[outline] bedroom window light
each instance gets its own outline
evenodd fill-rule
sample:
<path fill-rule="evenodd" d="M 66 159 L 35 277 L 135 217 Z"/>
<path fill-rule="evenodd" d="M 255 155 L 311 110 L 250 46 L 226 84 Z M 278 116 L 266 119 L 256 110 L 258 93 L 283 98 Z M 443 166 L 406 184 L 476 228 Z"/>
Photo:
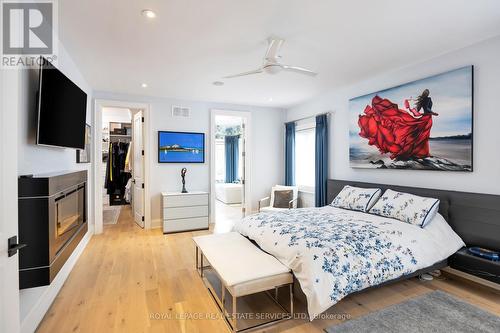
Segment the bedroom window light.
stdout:
<path fill-rule="evenodd" d="M 225 148 L 224 139 L 216 139 L 215 142 L 215 157 L 217 162 L 216 165 L 216 181 L 217 183 L 221 183 L 225 182 Z"/>
<path fill-rule="evenodd" d="M 295 141 L 296 161 L 295 159 L 296 168 L 295 172 L 296 184 L 299 188 L 300 191 L 309 192 L 314 192 L 315 182 L 315 128 L 314 124 L 309 123 L 305 124 L 297 124 L 295 136 Z"/>

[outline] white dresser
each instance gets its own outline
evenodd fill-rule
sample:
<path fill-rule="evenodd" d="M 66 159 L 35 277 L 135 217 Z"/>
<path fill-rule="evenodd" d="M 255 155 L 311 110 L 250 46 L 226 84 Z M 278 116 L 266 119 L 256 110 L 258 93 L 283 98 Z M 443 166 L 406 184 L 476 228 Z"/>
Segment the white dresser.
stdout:
<path fill-rule="evenodd" d="M 163 231 L 165 233 L 205 229 L 209 229 L 209 196 L 208 192 L 194 191 L 189 193 L 171 192 L 162 192 L 162 209 Z"/>

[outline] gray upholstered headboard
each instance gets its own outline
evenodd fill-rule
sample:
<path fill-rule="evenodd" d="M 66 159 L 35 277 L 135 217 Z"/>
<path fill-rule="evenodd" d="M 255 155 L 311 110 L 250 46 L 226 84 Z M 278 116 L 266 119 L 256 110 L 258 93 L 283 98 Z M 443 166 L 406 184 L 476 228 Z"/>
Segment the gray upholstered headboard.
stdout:
<path fill-rule="evenodd" d="M 421 188 L 389 185 L 381 184 L 329 179 L 328 182 L 328 202 L 331 202 L 336 195 L 340 192 L 345 185 L 380 188 L 383 190 L 390 188 L 397 191 L 411 193 L 417 195 L 437 198 L 441 201 L 439 211 L 445 218 L 453 229 L 464 241 L 469 246 L 479 246 L 495 250 L 500 250 L 500 195 L 483 194 Z"/>

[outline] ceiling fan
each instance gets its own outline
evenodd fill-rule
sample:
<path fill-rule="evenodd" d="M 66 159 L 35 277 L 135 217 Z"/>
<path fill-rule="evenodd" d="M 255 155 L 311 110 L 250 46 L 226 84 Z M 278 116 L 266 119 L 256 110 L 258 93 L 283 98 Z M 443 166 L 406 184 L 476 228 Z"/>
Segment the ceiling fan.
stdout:
<path fill-rule="evenodd" d="M 267 51 L 263 60 L 263 65 L 259 68 L 254 70 L 232 75 L 225 76 L 226 79 L 262 73 L 272 74 L 276 74 L 282 71 L 294 72 L 311 76 L 315 76 L 318 74 L 311 70 L 305 68 L 294 66 L 286 65 L 279 62 L 281 56 L 278 54 L 285 40 L 279 38 L 273 37 L 268 38 L 268 46 Z"/>

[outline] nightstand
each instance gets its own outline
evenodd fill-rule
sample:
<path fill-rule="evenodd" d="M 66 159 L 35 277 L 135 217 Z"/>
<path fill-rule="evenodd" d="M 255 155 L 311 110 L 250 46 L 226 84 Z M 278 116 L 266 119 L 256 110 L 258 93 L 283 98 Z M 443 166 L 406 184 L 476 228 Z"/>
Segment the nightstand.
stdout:
<path fill-rule="evenodd" d="M 492 261 L 470 254 L 467 250 L 467 248 L 462 248 L 449 258 L 448 261 L 450 268 L 442 269 L 446 272 L 463 278 L 492 288 L 500 291 L 500 262 L 496 261 Z"/>

